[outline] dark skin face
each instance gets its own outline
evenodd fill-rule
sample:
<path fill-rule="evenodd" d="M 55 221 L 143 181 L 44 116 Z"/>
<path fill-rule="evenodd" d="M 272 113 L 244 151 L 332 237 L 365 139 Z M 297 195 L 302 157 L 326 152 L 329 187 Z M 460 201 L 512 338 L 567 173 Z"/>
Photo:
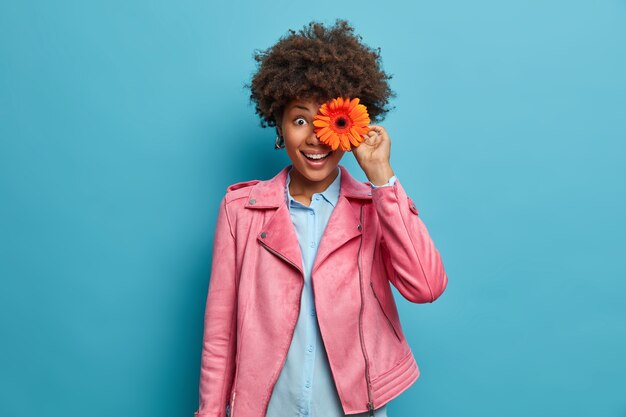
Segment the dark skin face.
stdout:
<path fill-rule="evenodd" d="M 277 131 L 284 137 L 286 151 L 293 165 L 289 190 L 290 194 L 298 201 L 309 206 L 313 194 L 324 191 L 336 178 L 338 174 L 338 165 L 345 151 L 339 148 L 333 151 L 331 147 L 319 141 L 314 131 L 313 120 L 322 103 L 309 99 L 297 99 L 288 103 L 281 118 L 277 120 Z M 324 160 L 310 161 L 304 154 L 324 154 L 331 153 Z"/>

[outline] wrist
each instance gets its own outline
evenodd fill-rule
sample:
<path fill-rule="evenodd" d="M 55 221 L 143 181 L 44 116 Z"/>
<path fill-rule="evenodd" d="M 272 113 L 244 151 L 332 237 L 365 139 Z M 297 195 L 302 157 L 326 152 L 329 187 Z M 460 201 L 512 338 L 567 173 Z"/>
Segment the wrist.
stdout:
<path fill-rule="evenodd" d="M 371 183 L 377 186 L 379 186 L 387 183 L 391 177 L 395 175 L 389 163 L 372 167 L 366 172 L 366 176 Z"/>

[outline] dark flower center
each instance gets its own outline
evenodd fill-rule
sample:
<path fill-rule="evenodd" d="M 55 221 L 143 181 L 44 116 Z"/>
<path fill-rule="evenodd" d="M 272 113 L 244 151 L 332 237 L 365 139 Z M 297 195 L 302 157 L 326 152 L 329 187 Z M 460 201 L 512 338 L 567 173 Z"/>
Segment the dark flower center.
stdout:
<path fill-rule="evenodd" d="M 347 125 L 347 121 L 342 117 L 341 117 L 337 119 L 336 123 L 338 127 L 342 128 L 346 126 Z"/>

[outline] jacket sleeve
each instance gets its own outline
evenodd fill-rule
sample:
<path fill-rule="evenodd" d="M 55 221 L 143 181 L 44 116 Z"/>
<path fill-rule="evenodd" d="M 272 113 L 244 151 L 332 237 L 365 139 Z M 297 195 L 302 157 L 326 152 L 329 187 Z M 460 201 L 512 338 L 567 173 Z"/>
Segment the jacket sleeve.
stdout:
<path fill-rule="evenodd" d="M 391 281 L 401 294 L 408 300 L 414 303 L 431 303 L 443 293 L 447 285 L 448 280 L 441 257 L 432 240 L 423 221 L 419 218 L 417 209 L 411 198 L 407 196 L 399 180 L 396 179 L 392 186 L 372 187 L 372 197 L 379 220 L 381 231 L 380 249 L 382 258 Z"/>
<path fill-rule="evenodd" d="M 194 413 L 194 417 L 225 417 L 235 370 L 237 304 L 235 240 L 230 223 L 224 197 L 220 204 L 214 238 L 211 272 L 207 299 L 206 300 L 199 386 L 199 408 Z"/>

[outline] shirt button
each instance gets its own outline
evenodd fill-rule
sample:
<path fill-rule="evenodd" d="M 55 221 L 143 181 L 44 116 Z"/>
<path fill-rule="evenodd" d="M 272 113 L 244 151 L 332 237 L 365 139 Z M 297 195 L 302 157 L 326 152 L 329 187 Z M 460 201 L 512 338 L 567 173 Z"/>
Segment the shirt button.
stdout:
<path fill-rule="evenodd" d="M 313 348 L 313 346 L 311 345 L 308 346 L 308 351 L 311 352 L 312 352 Z"/>
<path fill-rule="evenodd" d="M 316 313 L 315 310 L 311 310 L 310 313 L 311 316 L 315 316 Z"/>
<path fill-rule="evenodd" d="M 305 388 L 310 388 L 310 382 L 307 382 L 305 386 L 307 387 Z"/>
<path fill-rule="evenodd" d="M 311 211 L 309 214 L 312 216 L 314 216 L 314 212 Z"/>
<path fill-rule="evenodd" d="M 320 200 L 320 196 L 315 196 L 315 200 L 319 200 L 318 201 Z"/>
<path fill-rule="evenodd" d="M 310 247 L 313 248 L 315 247 L 315 242 L 310 242 Z"/>

